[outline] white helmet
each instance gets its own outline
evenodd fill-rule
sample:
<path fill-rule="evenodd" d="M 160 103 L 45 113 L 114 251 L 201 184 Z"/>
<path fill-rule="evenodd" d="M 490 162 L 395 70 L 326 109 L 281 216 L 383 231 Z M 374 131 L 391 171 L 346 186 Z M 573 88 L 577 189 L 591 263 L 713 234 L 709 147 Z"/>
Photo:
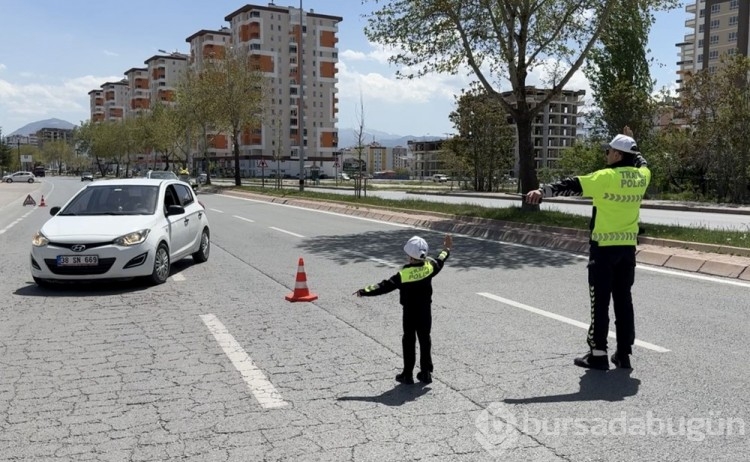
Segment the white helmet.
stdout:
<path fill-rule="evenodd" d="M 407 255 L 414 259 L 423 260 L 425 259 L 429 251 L 429 246 L 425 240 L 418 236 L 414 236 L 408 240 L 404 247 L 404 251 L 405 251 Z"/>

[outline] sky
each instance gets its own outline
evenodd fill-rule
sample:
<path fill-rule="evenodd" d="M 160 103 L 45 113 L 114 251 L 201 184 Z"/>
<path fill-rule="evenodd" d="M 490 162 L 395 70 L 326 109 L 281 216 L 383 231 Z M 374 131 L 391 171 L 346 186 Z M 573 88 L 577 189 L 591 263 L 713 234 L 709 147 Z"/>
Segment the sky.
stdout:
<path fill-rule="evenodd" d="M 215 30 L 228 24 L 224 18 L 247 3 L 228 0 L 193 1 L 171 0 L 129 0 L 125 2 L 110 0 L 0 0 L 2 23 L 0 27 L 0 127 L 5 136 L 28 123 L 50 118 L 58 118 L 77 124 L 90 118 L 88 92 L 108 81 L 121 80 L 127 69 L 144 66 L 144 61 L 162 50 L 189 52 L 187 37 L 202 29 Z M 374 1 L 348 0 L 303 0 L 303 9 L 344 18 L 339 24 L 339 130 L 356 127 L 362 111 L 366 131 L 374 130 L 400 136 L 426 136 L 443 137 L 454 131 L 448 115 L 455 107 L 455 97 L 474 80 L 471 76 L 435 74 L 409 81 L 396 79 L 396 66 L 387 62 L 389 52 L 377 44 L 369 43 L 364 33 L 366 21 L 363 16 L 375 7 Z M 676 87 L 677 44 L 686 33 L 684 6 L 669 12 L 658 13 L 649 38 L 650 57 L 654 60 L 650 73 L 657 82 L 655 89 Z M 587 90 L 586 100 L 590 103 L 591 91 L 586 79 L 580 70 L 569 83 L 568 90 Z M 275 0 L 276 5 L 299 7 L 299 0 Z M 540 74 L 529 75 L 527 83 L 540 85 Z M 264 5 L 269 3 L 257 1 L 251 4 Z"/>

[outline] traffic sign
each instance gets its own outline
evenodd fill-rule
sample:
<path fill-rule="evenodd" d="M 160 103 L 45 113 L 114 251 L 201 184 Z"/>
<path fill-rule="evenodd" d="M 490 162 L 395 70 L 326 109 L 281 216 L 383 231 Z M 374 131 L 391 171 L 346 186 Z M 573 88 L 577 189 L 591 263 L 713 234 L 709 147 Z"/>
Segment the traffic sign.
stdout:
<path fill-rule="evenodd" d="M 267 164 L 265 160 L 262 160 L 257 163 L 257 166 L 263 168 L 267 167 Z"/>
<path fill-rule="evenodd" d="M 334 163 L 334 167 L 338 168 L 339 166 L 340 168 L 340 165 L 338 161 L 335 161 Z"/>
<path fill-rule="evenodd" d="M 23 206 L 29 205 L 36 206 L 36 202 L 35 201 L 31 196 L 29 193 L 23 203 Z"/>

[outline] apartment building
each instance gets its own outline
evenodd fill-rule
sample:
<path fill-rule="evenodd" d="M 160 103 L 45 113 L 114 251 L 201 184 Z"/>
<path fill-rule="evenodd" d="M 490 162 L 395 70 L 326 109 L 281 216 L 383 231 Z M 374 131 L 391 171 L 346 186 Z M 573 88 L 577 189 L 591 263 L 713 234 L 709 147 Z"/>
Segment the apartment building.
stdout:
<path fill-rule="evenodd" d="M 190 48 L 188 63 L 188 69 L 201 70 L 210 59 L 222 58 L 232 45 L 230 28 L 224 27 L 218 30 L 209 30 L 203 29 L 186 38 Z M 233 167 L 233 157 L 230 147 L 229 138 L 226 134 L 213 131 L 207 134 L 207 155 L 212 163 L 222 170 Z M 193 169 L 198 170 L 203 170 L 203 159 L 195 157 Z"/>
<path fill-rule="evenodd" d="M 337 85 L 338 41 L 338 24 L 343 18 L 294 8 L 269 4 L 268 6 L 246 5 L 224 17 L 229 23 L 232 47 L 251 53 L 259 68 L 268 78 L 270 98 L 267 119 L 262 127 L 244 135 L 240 148 L 242 173 L 253 177 L 261 174 L 261 161 L 278 156 L 280 172 L 265 170 L 267 174 L 279 173 L 295 175 L 299 173 L 300 155 L 303 155 L 305 170 L 316 169 L 322 174 L 333 175 L 338 151 L 337 115 L 338 111 Z"/>
<path fill-rule="evenodd" d="M 140 115 L 146 112 L 150 109 L 151 99 L 149 72 L 147 68 L 131 68 L 124 73 L 128 84 L 128 99 L 129 103 L 126 109 L 126 118 Z"/>
<path fill-rule="evenodd" d="M 443 144 L 445 140 L 420 141 L 413 141 L 411 140 L 407 142 L 408 148 L 412 152 L 414 169 L 413 172 L 414 177 L 420 179 L 430 179 L 434 174 L 441 173 L 445 173 L 443 170 L 443 155 L 447 152 L 443 148 Z"/>
<path fill-rule="evenodd" d="M 90 118 L 92 122 L 100 122 L 105 120 L 105 116 L 104 95 L 103 90 L 92 90 L 88 92 L 90 99 Z"/>
<path fill-rule="evenodd" d="M 37 142 L 37 147 L 42 148 L 46 142 L 62 141 L 72 144 L 73 142 L 73 129 L 67 129 L 50 127 L 46 127 L 37 131 L 35 135 Z"/>
<path fill-rule="evenodd" d="M 144 63 L 147 67 L 148 82 L 149 86 L 150 107 L 154 107 L 157 104 L 173 105 L 177 88 L 187 69 L 188 54 L 175 52 L 167 55 L 155 55 L 147 59 Z"/>
<path fill-rule="evenodd" d="M 101 85 L 103 102 L 104 115 L 102 120 L 113 121 L 117 121 L 121 120 L 125 117 L 125 113 L 128 102 L 129 93 L 128 84 L 126 80 L 115 82 L 107 82 Z"/>
<path fill-rule="evenodd" d="M 394 170 L 403 169 L 411 169 L 411 158 L 407 148 L 402 146 L 396 146 L 391 149 L 391 159 L 390 168 Z"/>
<path fill-rule="evenodd" d="M 678 92 L 682 89 L 684 80 L 687 75 L 706 68 L 713 73 L 720 64 L 720 57 L 724 54 L 732 55 L 738 53 L 748 56 L 748 32 L 750 21 L 750 2 L 737 0 L 703 0 L 687 3 L 685 7 L 688 18 L 685 23 L 685 27 L 690 30 L 684 36 L 683 40 L 675 45 L 679 48 L 679 57 L 677 74 Z"/>
<path fill-rule="evenodd" d="M 367 166 L 367 172 L 371 174 L 381 171 L 389 170 L 390 166 L 388 162 L 387 148 L 376 142 L 373 142 L 365 147 Z"/>
<path fill-rule="evenodd" d="M 584 102 L 585 90 L 563 90 L 560 94 L 548 102 L 534 120 L 532 127 L 532 139 L 534 147 L 534 154 L 537 168 L 557 168 L 557 163 L 563 151 L 575 143 L 579 126 L 578 113 Z M 527 102 L 537 106 L 549 93 L 550 89 L 540 89 L 533 87 L 526 87 Z M 501 93 L 504 98 L 514 105 L 515 97 L 512 91 Z M 518 147 L 516 144 L 516 164 L 515 171 L 518 172 Z"/>

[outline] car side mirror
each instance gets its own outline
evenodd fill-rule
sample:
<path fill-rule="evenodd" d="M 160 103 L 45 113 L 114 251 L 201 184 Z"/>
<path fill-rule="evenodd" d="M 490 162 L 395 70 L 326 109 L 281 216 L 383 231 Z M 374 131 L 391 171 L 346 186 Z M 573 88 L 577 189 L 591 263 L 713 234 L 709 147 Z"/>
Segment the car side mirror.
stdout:
<path fill-rule="evenodd" d="M 185 212 L 185 208 L 179 205 L 171 205 L 167 207 L 167 211 L 166 216 L 178 215 L 186 213 Z"/>
<path fill-rule="evenodd" d="M 55 206 L 57 207 L 52 207 L 50 210 L 50 215 L 55 216 L 61 209 L 61 207 Z"/>

